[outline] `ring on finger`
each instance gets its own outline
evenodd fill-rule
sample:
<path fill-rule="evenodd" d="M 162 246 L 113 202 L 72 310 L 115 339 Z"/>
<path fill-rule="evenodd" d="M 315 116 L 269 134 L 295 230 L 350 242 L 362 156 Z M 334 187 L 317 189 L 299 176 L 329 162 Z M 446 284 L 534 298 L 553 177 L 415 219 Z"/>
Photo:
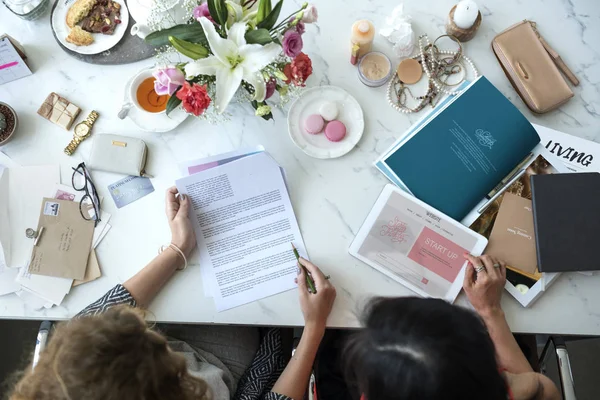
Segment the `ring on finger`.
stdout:
<path fill-rule="evenodd" d="M 475 267 L 475 271 L 477 274 L 481 272 L 486 271 L 486 269 L 484 265 L 479 265 L 481 266 Z"/>
<path fill-rule="evenodd" d="M 493 267 L 496 269 L 498 269 L 502 266 L 498 263 L 494 263 L 496 264 L 493 264 Z"/>

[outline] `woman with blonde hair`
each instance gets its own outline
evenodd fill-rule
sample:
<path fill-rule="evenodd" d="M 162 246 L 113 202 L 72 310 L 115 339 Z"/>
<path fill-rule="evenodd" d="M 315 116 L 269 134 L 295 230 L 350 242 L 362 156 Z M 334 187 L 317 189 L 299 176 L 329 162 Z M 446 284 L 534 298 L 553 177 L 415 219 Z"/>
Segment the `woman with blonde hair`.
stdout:
<path fill-rule="evenodd" d="M 172 245 L 151 261 L 148 265 L 122 285 L 117 285 L 97 301 L 86 308 L 72 321 L 61 323 L 53 333 L 36 366 L 25 371 L 10 394 L 10 400 L 101 400 L 193 400 L 233 399 L 248 400 L 266 400 L 303 399 L 316 353 L 325 331 L 325 324 L 336 296 L 335 289 L 318 268 L 306 260 L 300 260 L 314 278 L 317 294 L 308 293 L 306 280 L 301 268 L 297 279 L 300 303 L 305 320 L 305 328 L 295 354 L 286 366 L 279 329 L 273 328 L 260 336 L 257 328 L 242 327 L 164 326 L 165 336 L 149 327 L 140 308 L 146 307 L 177 270 L 196 245 L 195 236 L 189 217 L 190 200 L 173 187 L 166 192 L 166 212 L 172 235 Z"/>

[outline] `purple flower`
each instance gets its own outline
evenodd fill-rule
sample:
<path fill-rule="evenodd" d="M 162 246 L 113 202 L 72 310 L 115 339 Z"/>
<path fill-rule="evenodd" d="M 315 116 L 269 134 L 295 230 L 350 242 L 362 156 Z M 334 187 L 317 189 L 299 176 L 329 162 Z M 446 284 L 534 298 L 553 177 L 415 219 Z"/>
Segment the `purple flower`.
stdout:
<path fill-rule="evenodd" d="M 303 14 L 302 21 L 306 23 L 312 23 L 317 22 L 318 18 L 318 12 L 316 6 L 312 4 L 309 4 L 306 9 L 305 9 Z"/>
<path fill-rule="evenodd" d="M 295 26 L 290 26 L 289 29 L 295 29 L 301 36 L 304 32 L 305 34 L 305 23 L 300 20 L 299 20 Z M 291 17 L 289 20 L 289 24 L 291 25 L 296 19 L 295 17 Z"/>
<path fill-rule="evenodd" d="M 276 89 L 276 80 L 275 78 L 271 78 L 266 84 L 266 91 L 265 100 L 270 98 L 274 93 Z"/>
<path fill-rule="evenodd" d="M 294 58 L 299 55 L 303 47 L 303 43 L 301 35 L 297 31 L 293 30 L 289 30 L 285 32 L 282 44 L 284 52 L 288 57 Z"/>
<path fill-rule="evenodd" d="M 174 67 L 166 67 L 168 68 L 158 70 L 152 73 L 156 80 L 155 80 L 154 84 L 155 92 L 159 95 L 167 95 L 172 96 L 178 88 L 178 87 L 183 85 L 186 82 L 184 74 L 178 69 Z"/>
<path fill-rule="evenodd" d="M 193 10 L 193 17 L 198 21 L 201 17 L 205 17 L 214 23 L 214 21 L 211 16 L 209 10 L 208 3 L 204 3 L 195 7 Z"/>

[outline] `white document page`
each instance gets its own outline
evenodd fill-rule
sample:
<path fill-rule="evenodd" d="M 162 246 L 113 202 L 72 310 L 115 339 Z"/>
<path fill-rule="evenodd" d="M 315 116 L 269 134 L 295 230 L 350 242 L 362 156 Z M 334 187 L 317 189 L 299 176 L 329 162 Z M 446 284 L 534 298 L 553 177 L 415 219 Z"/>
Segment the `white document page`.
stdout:
<path fill-rule="evenodd" d="M 260 153 L 180 179 L 176 183 L 179 192 L 188 195 L 192 202 L 191 214 L 199 247 L 200 263 L 203 273 L 204 287 L 213 287 L 212 293 L 218 310 L 222 311 L 295 288 L 294 279 L 297 275 L 296 260 L 291 248 L 292 241 L 302 254 L 306 254 L 305 248 L 279 165 L 268 154 Z"/>
<path fill-rule="evenodd" d="M 15 268 L 9 268 L 4 264 L 0 260 L 0 296 L 16 292 L 21 289 L 21 285 L 15 281 L 18 274 L 19 270 Z"/>
<path fill-rule="evenodd" d="M 53 304 L 60 305 L 64 298 L 70 291 L 73 281 L 72 279 L 38 275 L 30 274 L 25 267 L 20 269 L 18 276 L 15 280 L 21 285 L 23 289 L 35 294 L 40 297 Z"/>
<path fill-rule="evenodd" d="M 8 188 L 11 237 L 11 243 L 10 260 L 6 263 L 11 267 L 22 267 L 28 265 L 31 255 L 33 240 L 26 237 L 25 232 L 27 228 L 37 229 L 42 201 L 52 190 L 57 182 L 60 182 L 60 170 L 58 165 L 46 165 L 12 168 L 8 170 Z"/>

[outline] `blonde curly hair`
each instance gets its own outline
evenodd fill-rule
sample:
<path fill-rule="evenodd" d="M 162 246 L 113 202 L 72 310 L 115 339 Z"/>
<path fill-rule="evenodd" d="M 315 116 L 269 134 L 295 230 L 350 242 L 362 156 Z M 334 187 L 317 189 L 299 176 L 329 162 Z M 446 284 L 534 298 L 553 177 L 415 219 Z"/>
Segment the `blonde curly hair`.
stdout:
<path fill-rule="evenodd" d="M 188 374 L 185 357 L 170 350 L 165 337 L 147 327 L 142 311 L 126 306 L 117 306 L 100 315 L 84 317 L 59 324 L 33 371 L 30 366 L 22 375 L 9 396 L 9 400 L 97 400 L 137 400 L 211 400 L 210 390 L 205 382 Z"/>

